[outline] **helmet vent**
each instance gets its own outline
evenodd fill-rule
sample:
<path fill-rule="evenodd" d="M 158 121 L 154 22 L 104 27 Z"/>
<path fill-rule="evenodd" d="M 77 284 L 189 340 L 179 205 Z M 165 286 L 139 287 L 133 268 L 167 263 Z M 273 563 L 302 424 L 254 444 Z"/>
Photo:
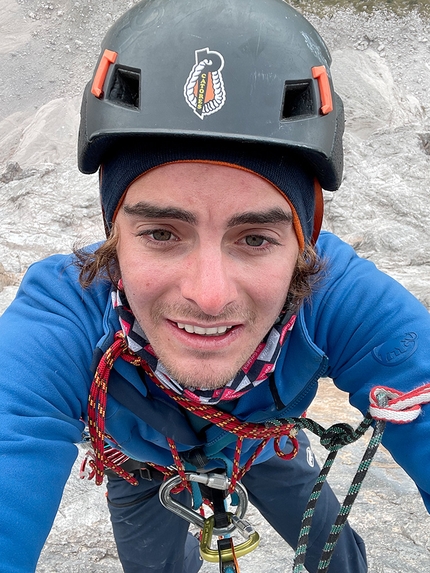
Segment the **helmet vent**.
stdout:
<path fill-rule="evenodd" d="M 311 81 L 302 80 L 304 81 L 288 82 L 285 83 L 283 103 L 281 113 L 281 120 L 287 120 L 298 119 L 302 117 L 311 116 L 315 116 L 315 106 L 313 94 L 312 83 Z"/>
<path fill-rule="evenodd" d="M 112 102 L 118 105 L 139 109 L 140 105 L 140 70 L 122 68 L 117 66 L 114 71 L 108 96 L 108 99 Z"/>

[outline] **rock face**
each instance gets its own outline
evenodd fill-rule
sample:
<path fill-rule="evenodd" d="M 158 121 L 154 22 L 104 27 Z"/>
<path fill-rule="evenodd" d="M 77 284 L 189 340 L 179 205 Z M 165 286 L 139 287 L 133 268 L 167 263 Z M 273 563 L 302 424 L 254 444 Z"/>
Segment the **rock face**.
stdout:
<path fill-rule="evenodd" d="M 12 299 L 21 276 L 33 261 L 58 252 L 69 252 L 75 242 L 83 244 L 103 238 L 96 176 L 83 176 L 77 171 L 75 158 L 80 96 L 97 58 L 101 38 L 114 19 L 135 2 L 110 0 L 92 3 L 86 0 L 3 0 L 0 21 L 0 74 L 2 78 L 0 120 L 0 245 L 0 313 Z M 326 40 L 333 56 L 333 75 L 336 88 L 344 100 L 347 118 L 345 140 L 345 177 L 340 191 L 326 194 L 325 226 L 353 245 L 361 256 L 374 260 L 378 266 L 399 280 L 430 308 L 430 235 L 428 231 L 430 172 L 430 22 L 413 11 L 400 16 L 382 10 L 367 16 L 343 7 L 324 16 L 308 15 Z M 372 572 L 400 572 L 421 573 L 428 570 L 429 556 L 428 518 L 413 485 L 385 452 L 381 452 L 351 518 L 367 541 Z M 64 500 L 39 565 L 38 572 L 121 572 L 109 526 L 102 489 L 78 480 L 74 470 L 65 492 Z M 263 534 L 262 548 L 243 561 L 242 571 L 284 571 L 290 568 L 291 553 L 254 511 L 251 518 Z M 327 424 L 337 421 L 357 420 L 357 414 L 349 410 L 345 398 L 333 397 L 331 384 L 323 384 L 319 409 L 315 406 L 314 417 Z M 353 446 L 333 471 L 335 491 L 344 494 L 351 470 L 359 462 L 360 448 Z M 205 565 L 203 571 L 214 571 L 213 566 Z"/>
<path fill-rule="evenodd" d="M 429 138 L 429 106 L 430 80 L 428 59 L 429 47 L 428 25 L 411 12 L 401 18 L 389 13 L 379 12 L 370 17 L 354 14 L 348 11 L 336 14 L 334 18 L 314 22 L 325 38 L 337 37 L 333 54 L 333 75 L 336 88 L 345 101 L 346 121 L 345 152 L 346 156 L 344 181 L 339 191 L 333 194 L 326 194 L 326 227 L 352 244 L 360 255 L 374 260 L 377 265 L 400 281 L 430 308 L 429 288 L 427 280 L 430 258 L 428 251 L 430 237 L 426 231 L 426 221 L 430 211 L 428 204 L 428 183 L 430 175 Z"/>
<path fill-rule="evenodd" d="M 341 190 L 326 194 L 325 226 L 355 246 L 360 255 L 372 259 L 383 269 L 405 284 L 421 301 L 430 307 L 430 288 L 427 282 L 430 246 L 430 235 L 426 231 L 429 210 L 427 197 L 430 174 L 429 67 L 429 22 L 412 11 L 401 17 L 381 10 L 371 16 L 340 8 L 326 17 L 308 15 L 328 43 L 333 55 L 333 75 L 336 88 L 344 100 L 346 109 L 345 174 Z M 94 241 L 103 237 L 98 208 L 96 177 L 81 176 L 74 165 L 81 93 L 92 72 L 98 53 L 100 40 L 111 23 L 127 7 L 112 0 L 93 4 L 63 0 L 52 3 L 33 0 L 17 5 L 14 0 L 5 0 L 0 25 L 5 32 L 0 38 L 0 71 L 4 95 L 0 116 L 0 181 L 3 199 L 0 209 L 3 221 L 0 238 L 3 248 L 1 263 L 18 279 L 32 261 L 58 251 L 69 251 L 75 241 Z M 3 305 L 9 302 L 11 296 L 5 296 Z"/>

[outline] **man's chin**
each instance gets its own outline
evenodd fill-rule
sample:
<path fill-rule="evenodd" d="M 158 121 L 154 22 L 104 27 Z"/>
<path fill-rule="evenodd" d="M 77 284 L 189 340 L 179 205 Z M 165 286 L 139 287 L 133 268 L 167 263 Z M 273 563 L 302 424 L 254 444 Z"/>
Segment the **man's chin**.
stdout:
<path fill-rule="evenodd" d="M 211 380 L 195 380 L 187 379 L 182 381 L 178 381 L 183 388 L 195 389 L 200 390 L 214 390 L 225 387 L 231 379 L 230 377 L 227 381 Z"/>
<path fill-rule="evenodd" d="M 171 365 L 166 365 L 163 361 L 163 365 L 169 377 L 176 381 L 178 383 L 184 388 L 204 390 L 215 390 L 224 387 L 236 376 L 238 369 L 222 372 L 202 367 L 196 369 L 192 372 L 175 367 Z"/>

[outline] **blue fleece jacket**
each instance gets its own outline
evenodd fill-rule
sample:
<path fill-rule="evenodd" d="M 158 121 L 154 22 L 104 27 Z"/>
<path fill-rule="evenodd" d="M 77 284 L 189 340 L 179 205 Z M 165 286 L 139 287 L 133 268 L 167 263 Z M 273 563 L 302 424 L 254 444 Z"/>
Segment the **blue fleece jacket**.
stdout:
<path fill-rule="evenodd" d="M 120 329 L 116 314 L 110 306 L 110 284 L 101 282 L 84 291 L 79 285 L 72 256 L 56 255 L 33 265 L 24 278 L 15 300 L 0 319 L 1 332 L 0 351 L 2 366 L 0 375 L 0 570 L 4 573 L 29 573 L 33 571 L 59 505 L 64 487 L 77 453 L 75 443 L 80 442 L 86 416 L 88 395 L 92 377 L 90 366 L 95 352 L 105 350 L 112 342 L 114 333 Z M 340 389 L 350 394 L 351 403 L 363 412 L 367 411 L 369 390 L 380 384 L 406 391 L 430 381 L 430 316 L 426 309 L 400 285 L 376 269 L 373 263 L 359 258 L 350 247 L 332 234 L 322 233 L 317 246 L 328 262 L 327 274 L 308 303 L 304 306 L 277 363 L 275 381 L 278 398 L 276 405 L 268 383 L 264 383 L 243 396 L 236 403 L 233 414 L 244 420 L 255 421 L 301 414 L 315 397 L 319 376 L 329 376 Z M 424 406 L 422 415 L 411 424 L 387 426 L 384 442 L 396 460 L 415 481 L 429 511 L 430 503 L 430 406 Z M 165 436 L 132 413 L 110 396 L 108 400 L 106 428 L 127 455 L 136 459 L 164 464 L 172 463 Z M 144 385 L 135 367 L 118 359 L 111 377 L 123 384 L 132 384 L 141 394 L 158 391 Z M 209 453 L 223 447 L 223 454 L 232 457 L 233 445 L 225 433 L 214 427 L 207 432 L 207 449 Z M 182 452 L 200 441 L 186 438 L 177 445 Z M 244 460 L 254 450 L 255 442 L 247 440 L 244 447 Z M 274 455 L 269 447 L 263 456 Z"/>

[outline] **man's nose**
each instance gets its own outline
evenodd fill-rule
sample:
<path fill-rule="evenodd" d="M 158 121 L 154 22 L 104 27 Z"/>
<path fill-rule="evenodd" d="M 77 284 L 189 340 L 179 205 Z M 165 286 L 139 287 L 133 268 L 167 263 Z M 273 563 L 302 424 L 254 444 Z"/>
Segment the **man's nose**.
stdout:
<path fill-rule="evenodd" d="M 182 296 L 186 299 L 196 304 L 206 315 L 217 316 L 231 303 L 237 300 L 237 290 L 232 260 L 219 248 L 212 248 L 208 249 L 199 249 L 186 259 L 184 271 L 185 276 L 182 283 Z"/>

